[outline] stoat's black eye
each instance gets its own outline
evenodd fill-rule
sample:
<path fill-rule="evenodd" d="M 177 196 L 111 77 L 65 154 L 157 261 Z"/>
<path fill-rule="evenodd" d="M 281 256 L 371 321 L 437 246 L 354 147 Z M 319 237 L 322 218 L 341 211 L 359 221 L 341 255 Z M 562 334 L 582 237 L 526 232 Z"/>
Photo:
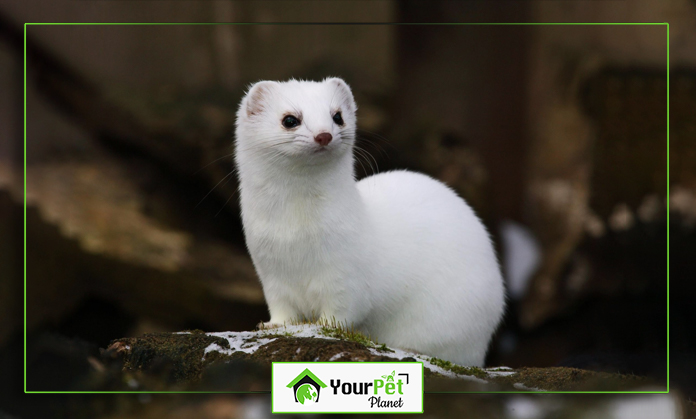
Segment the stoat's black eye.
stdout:
<path fill-rule="evenodd" d="M 300 125 L 300 120 L 294 116 L 290 115 L 288 115 L 283 118 L 282 123 L 284 127 L 289 129 L 294 128 Z"/>
<path fill-rule="evenodd" d="M 342 118 L 341 112 L 338 112 L 334 114 L 333 119 L 334 122 L 339 125 L 344 125 L 344 121 Z"/>

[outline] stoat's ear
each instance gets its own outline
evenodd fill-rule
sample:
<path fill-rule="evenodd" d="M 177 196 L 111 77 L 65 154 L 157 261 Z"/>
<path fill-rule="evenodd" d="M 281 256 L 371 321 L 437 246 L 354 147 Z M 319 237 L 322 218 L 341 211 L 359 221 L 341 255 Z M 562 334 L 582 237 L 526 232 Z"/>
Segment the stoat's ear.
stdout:
<path fill-rule="evenodd" d="M 248 91 L 245 102 L 246 114 L 249 117 L 260 114 L 264 109 L 266 104 L 270 97 L 272 90 L 277 87 L 277 82 L 269 81 L 260 81 L 251 86 Z"/>
<path fill-rule="evenodd" d="M 337 94 L 332 97 L 334 97 L 333 101 L 337 103 L 335 104 L 341 103 L 345 104 L 350 111 L 355 112 L 357 109 L 351 89 L 348 85 L 343 79 L 339 78 L 328 78 L 323 81 L 327 83 L 337 90 Z"/>

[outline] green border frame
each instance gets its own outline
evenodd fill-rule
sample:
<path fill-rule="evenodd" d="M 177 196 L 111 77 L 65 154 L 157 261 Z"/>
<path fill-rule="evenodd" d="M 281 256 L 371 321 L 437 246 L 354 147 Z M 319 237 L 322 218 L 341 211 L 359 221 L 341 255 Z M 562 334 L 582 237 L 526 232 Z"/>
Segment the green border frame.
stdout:
<path fill-rule="evenodd" d="M 121 23 L 111 22 L 55 22 L 51 23 L 27 22 L 24 26 L 23 44 L 24 54 L 23 67 L 24 81 L 23 128 L 24 132 L 23 163 L 24 189 L 23 215 L 24 289 L 24 394 L 122 394 L 126 393 L 143 394 L 270 394 L 270 391 L 33 391 L 27 390 L 27 285 L 26 281 L 27 265 L 27 197 L 26 193 L 27 135 L 27 26 L 93 26 L 97 25 L 108 26 L 164 26 L 197 25 L 203 26 L 222 25 L 364 25 L 461 26 L 665 26 L 667 46 L 666 66 L 667 106 L 667 197 L 669 197 L 669 92 L 670 70 L 669 45 L 669 22 L 626 22 L 622 23 L 596 22 L 560 22 L 538 23 L 525 22 L 493 23 L 406 23 L 384 22 L 347 23 L 327 22 L 265 22 L 261 23 L 247 22 L 144 22 Z M 669 394 L 669 231 L 669 198 L 667 200 L 667 363 L 666 390 L 660 391 L 466 391 L 450 391 L 428 392 L 424 390 L 424 394 L 586 394 Z"/>
<path fill-rule="evenodd" d="M 421 401 L 421 412 L 410 411 L 408 412 L 382 412 L 378 411 L 360 412 L 355 411 L 341 412 L 291 412 L 278 412 L 274 411 L 273 400 L 271 396 L 271 414 L 297 414 L 301 415 L 306 414 L 420 414 L 424 413 L 425 395 L 428 392 L 425 392 L 424 376 L 424 367 L 423 362 L 416 361 L 406 362 L 401 362 L 396 361 L 392 362 L 363 362 L 360 364 L 421 364 L 421 369 L 422 387 L 423 393 Z M 271 377 L 271 385 L 273 385 L 275 367 L 275 364 L 344 364 L 353 364 L 353 362 L 329 362 L 323 361 L 321 362 L 272 362 Z"/>

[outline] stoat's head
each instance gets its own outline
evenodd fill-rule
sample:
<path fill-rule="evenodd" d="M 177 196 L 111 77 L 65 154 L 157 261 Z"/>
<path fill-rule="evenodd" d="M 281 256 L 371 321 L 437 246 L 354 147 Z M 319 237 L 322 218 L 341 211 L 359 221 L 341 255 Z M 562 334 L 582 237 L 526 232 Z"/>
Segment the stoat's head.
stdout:
<path fill-rule="evenodd" d="M 357 109 L 350 87 L 340 78 L 328 78 L 320 82 L 291 80 L 286 82 L 260 81 L 251 86 L 243 99 L 237 112 L 236 147 L 238 161 L 245 156 L 272 159 L 277 162 L 283 160 L 304 164 L 316 164 L 329 161 L 339 156 L 351 154 L 355 135 L 356 119 L 355 114 Z"/>

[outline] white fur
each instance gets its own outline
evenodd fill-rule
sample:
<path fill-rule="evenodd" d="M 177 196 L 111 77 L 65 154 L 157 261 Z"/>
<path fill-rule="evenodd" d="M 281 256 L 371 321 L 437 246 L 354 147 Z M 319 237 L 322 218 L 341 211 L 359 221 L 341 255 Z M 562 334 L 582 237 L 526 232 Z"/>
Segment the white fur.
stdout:
<path fill-rule="evenodd" d="M 406 171 L 391 171 L 355 181 L 353 151 L 356 106 L 350 89 L 344 81 L 336 78 L 322 81 L 260 82 L 251 87 L 237 112 L 236 159 L 240 180 L 242 217 L 247 245 L 262 284 L 271 315 L 270 324 L 280 324 L 302 317 L 318 316 L 352 324 L 380 342 L 444 359 L 463 365 L 482 366 L 489 343 L 504 311 L 504 288 L 499 267 L 489 235 L 471 208 L 446 185 L 425 175 Z M 301 125 L 290 132 L 280 124 L 287 113 L 301 116 Z M 321 132 L 331 132 L 333 140 L 322 152 L 313 138 Z M 344 128 L 333 122 L 332 116 L 338 109 L 343 113 Z"/>

